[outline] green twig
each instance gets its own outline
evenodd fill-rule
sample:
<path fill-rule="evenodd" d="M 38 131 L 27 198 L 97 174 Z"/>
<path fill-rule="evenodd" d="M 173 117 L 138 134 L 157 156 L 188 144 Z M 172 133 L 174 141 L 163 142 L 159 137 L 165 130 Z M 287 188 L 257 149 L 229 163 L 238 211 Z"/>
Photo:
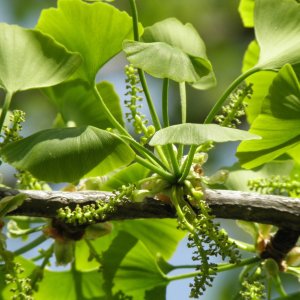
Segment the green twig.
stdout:
<path fill-rule="evenodd" d="M 257 68 L 252 68 L 247 71 L 239 76 L 239 77 L 235 79 L 225 92 L 217 102 L 212 109 L 206 118 L 204 122 L 204 124 L 207 124 L 212 122 L 214 118 L 225 102 L 230 94 L 237 88 L 239 84 L 252 74 L 259 71 L 259 69 Z"/>
<path fill-rule="evenodd" d="M 138 19 L 138 15 L 137 8 L 135 0 L 129 0 L 129 1 L 131 8 L 133 23 L 133 27 L 134 39 L 135 41 L 139 41 L 139 34 Z"/>
<path fill-rule="evenodd" d="M 140 69 L 138 69 L 138 72 L 140 80 L 141 86 L 142 84 L 143 91 L 145 95 L 147 103 L 155 129 L 158 130 L 161 128 L 161 125 L 154 106 L 148 87 L 145 76 L 144 72 Z M 133 24 L 134 39 L 135 41 L 139 41 L 139 36 L 140 36 L 139 32 L 138 23 L 138 14 L 135 0 L 129 0 L 129 1 L 131 8 Z"/>
<path fill-rule="evenodd" d="M 162 107 L 163 121 L 164 127 L 166 127 L 170 126 L 168 110 L 168 95 L 169 83 L 169 79 L 165 78 L 163 81 L 162 99 Z"/>
<path fill-rule="evenodd" d="M 13 232 L 8 231 L 11 236 L 14 237 L 18 237 L 30 234 L 43 230 L 44 226 L 45 225 L 40 226 L 26 229 L 21 229 L 19 233 L 15 232 L 11 233 Z"/>
<path fill-rule="evenodd" d="M 97 85 L 94 85 L 93 90 L 93 92 L 95 96 L 99 101 L 101 104 L 108 119 L 110 121 L 114 128 L 115 128 L 122 134 L 126 136 L 131 137 L 131 136 L 127 131 L 116 119 L 112 114 L 106 105 L 103 99 L 96 86 Z"/>
<path fill-rule="evenodd" d="M 142 84 L 143 91 L 145 95 L 147 103 L 154 126 L 156 130 L 157 130 L 161 129 L 161 125 L 157 114 L 151 97 L 146 80 L 144 72 L 140 69 L 138 69 L 138 72 L 140 80 L 141 86 Z"/>
<path fill-rule="evenodd" d="M 49 262 L 54 250 L 54 243 L 52 243 L 52 244 L 42 255 L 43 259 L 44 258 L 41 265 L 36 267 L 35 272 L 34 270 L 31 276 L 30 275 L 31 282 L 31 286 L 35 289 L 36 289 L 36 285 L 38 281 L 39 281 L 43 278 L 43 274 L 44 270 Z"/>
<path fill-rule="evenodd" d="M 155 149 L 161 160 L 161 162 L 166 166 L 164 167 L 170 168 L 169 161 L 168 161 L 164 152 L 163 147 L 158 145 L 159 146 L 155 146 Z"/>
<path fill-rule="evenodd" d="M 285 297 L 288 295 L 284 289 L 279 274 L 276 274 L 276 276 L 272 278 L 273 280 L 274 285 L 276 289 L 280 296 Z"/>
<path fill-rule="evenodd" d="M 135 159 L 136 161 L 145 167 L 151 170 L 155 173 L 156 173 L 166 180 L 172 183 L 174 182 L 174 176 L 170 173 L 160 168 L 155 165 L 152 164 L 148 161 L 139 156 L 136 156 Z"/>
<path fill-rule="evenodd" d="M 20 248 L 13 252 L 13 253 L 15 256 L 23 254 L 27 252 L 36 247 L 48 239 L 47 238 L 44 234 L 42 234 L 34 240 L 26 245 Z"/>
<path fill-rule="evenodd" d="M 238 240 L 236 240 L 232 238 L 228 238 L 229 241 L 235 244 L 236 244 L 237 247 L 242 250 L 249 252 L 256 252 L 255 246 L 251 244 L 246 243 Z"/>
<path fill-rule="evenodd" d="M 5 98 L 0 117 L 0 134 L 2 131 L 3 125 L 8 111 L 10 106 L 11 101 L 13 94 L 14 93 L 6 92 Z"/>
<path fill-rule="evenodd" d="M 121 138 L 129 142 L 137 151 L 154 164 L 158 166 L 158 167 L 162 167 L 164 170 L 166 167 L 152 152 L 142 145 L 137 142 L 132 138 L 127 136 L 123 136 L 122 134 Z"/>
<path fill-rule="evenodd" d="M 181 102 L 181 120 L 182 124 L 186 123 L 187 117 L 187 112 L 186 95 L 186 87 L 185 82 L 180 82 L 182 83 L 179 83 L 180 96 Z"/>
<path fill-rule="evenodd" d="M 197 149 L 197 147 L 196 145 L 192 145 L 190 148 L 189 152 L 186 159 L 183 164 L 181 168 L 180 173 L 182 174 L 178 182 L 179 183 L 183 183 L 186 178 L 188 175 L 190 171 L 191 166 L 193 162 L 193 159 Z"/>
<path fill-rule="evenodd" d="M 167 147 L 168 156 L 169 156 L 171 164 L 172 165 L 175 177 L 177 177 L 181 174 L 180 171 L 179 165 L 177 160 L 177 156 L 176 156 L 174 151 L 173 146 L 172 144 L 168 144 Z"/>

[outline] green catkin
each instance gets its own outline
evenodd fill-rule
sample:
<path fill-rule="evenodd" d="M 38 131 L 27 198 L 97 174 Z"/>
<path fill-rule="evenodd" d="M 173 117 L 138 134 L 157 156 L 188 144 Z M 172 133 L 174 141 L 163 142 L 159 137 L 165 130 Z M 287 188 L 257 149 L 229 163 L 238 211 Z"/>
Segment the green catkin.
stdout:
<path fill-rule="evenodd" d="M 235 128 L 241 124 L 240 118 L 241 119 L 245 114 L 245 110 L 246 104 L 244 103 L 244 99 L 246 98 L 250 98 L 253 93 L 252 87 L 252 83 L 239 88 L 233 93 L 230 95 L 228 104 L 222 107 L 222 114 L 218 115 L 215 117 L 215 121 L 222 126 L 225 127 Z"/>
<path fill-rule="evenodd" d="M 155 132 L 155 129 L 153 125 L 148 126 L 148 121 L 145 116 L 139 112 L 140 107 L 141 109 L 141 104 L 139 104 L 142 100 L 141 94 L 143 90 L 138 86 L 139 80 L 137 74 L 137 70 L 131 65 L 125 66 L 126 82 L 126 87 L 127 91 L 125 95 L 129 97 L 129 99 L 125 101 L 125 106 L 130 110 L 126 114 L 126 118 L 128 122 L 132 122 L 136 135 L 137 133 L 142 135 L 140 140 L 141 144 L 145 145 Z"/>
<path fill-rule="evenodd" d="M 229 240 L 227 234 L 224 230 L 220 230 L 219 225 L 213 222 L 214 217 L 204 199 L 194 198 L 193 207 L 197 208 L 197 215 L 187 201 L 188 197 L 183 194 L 182 190 L 176 190 L 178 191 L 172 194 L 172 199 L 176 208 L 178 216 L 178 224 L 180 229 L 188 231 L 188 247 L 194 249 L 193 255 L 192 259 L 198 264 L 196 270 L 200 272 L 194 278 L 194 282 L 190 284 L 191 289 L 190 296 L 194 298 L 198 298 L 203 294 L 207 287 L 212 285 L 212 281 L 217 273 L 217 267 L 215 263 L 210 262 L 210 257 L 215 257 L 220 256 L 224 260 L 229 257 L 229 263 L 238 263 L 240 259 L 240 255 L 234 243 Z M 185 185 L 188 189 L 185 194 L 189 194 L 189 191 L 196 187 L 191 184 Z M 188 195 L 193 198 L 192 194 Z"/>
<path fill-rule="evenodd" d="M 50 190 L 50 188 L 46 182 L 38 180 L 38 179 L 33 176 L 30 172 L 21 170 L 16 170 L 19 172 L 15 174 L 16 180 L 17 178 L 16 186 L 18 189 L 29 190 Z"/>
<path fill-rule="evenodd" d="M 118 191 L 114 192 L 107 202 L 99 201 L 95 203 L 81 207 L 78 204 L 73 211 L 69 207 L 61 208 L 57 211 L 57 217 L 67 223 L 75 225 L 90 224 L 96 223 L 105 220 L 106 216 L 114 212 L 118 206 L 126 204 L 131 196 L 135 188 L 132 184 L 128 186 L 124 186 Z"/>
<path fill-rule="evenodd" d="M 24 270 L 19 263 L 15 263 L 13 253 L 5 249 L 6 246 L 4 241 L 0 239 L 0 256 L 4 264 L 1 264 L 0 267 L 1 272 L 4 272 L 5 276 L 5 283 L 10 286 L 10 290 L 14 295 L 10 298 L 13 300 L 33 300 L 32 294 L 33 292 L 31 281 L 29 278 L 23 276 Z"/>
<path fill-rule="evenodd" d="M 13 110 L 9 118 L 10 122 L 9 125 L 3 126 L 3 137 L 2 135 L 3 140 L 1 144 L 4 145 L 8 144 L 8 143 L 22 139 L 22 135 L 21 137 L 20 132 L 22 129 L 22 124 L 25 120 L 25 112 L 24 112 L 20 110 Z"/>
<path fill-rule="evenodd" d="M 248 185 L 250 190 L 261 193 L 268 194 L 285 195 L 291 197 L 300 197 L 300 184 L 299 175 L 295 174 L 293 177 L 276 175 L 269 178 L 259 178 L 253 179 L 248 181 Z"/>
<path fill-rule="evenodd" d="M 260 300 L 265 299 L 265 287 L 262 282 L 258 281 L 255 281 L 251 282 L 246 280 L 242 282 L 242 288 L 240 292 L 241 293 L 239 293 L 243 300 Z"/>

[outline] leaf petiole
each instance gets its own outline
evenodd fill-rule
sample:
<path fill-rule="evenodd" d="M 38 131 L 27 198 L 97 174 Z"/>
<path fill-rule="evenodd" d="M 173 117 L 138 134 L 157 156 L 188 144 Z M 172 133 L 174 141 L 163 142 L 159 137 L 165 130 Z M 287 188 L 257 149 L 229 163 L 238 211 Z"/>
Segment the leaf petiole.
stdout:
<path fill-rule="evenodd" d="M 23 254 L 27 252 L 41 244 L 45 241 L 47 240 L 47 236 L 46 236 L 43 234 L 39 236 L 36 239 L 24 246 L 20 248 L 13 252 L 13 253 L 15 256 Z"/>
<path fill-rule="evenodd" d="M 140 69 L 138 69 L 138 72 L 140 80 L 146 99 L 147 103 L 153 123 L 154 126 L 157 131 L 161 128 L 161 125 L 154 106 L 148 87 L 145 76 L 144 72 Z M 133 24 L 134 38 L 135 41 L 139 41 L 139 37 L 138 18 L 138 14 L 135 0 L 129 0 L 130 5 L 131 7 Z"/>
<path fill-rule="evenodd" d="M 250 244 L 237 240 L 236 240 L 232 238 L 227 239 L 231 242 L 232 242 L 241 250 L 243 250 L 249 252 L 256 252 L 255 246 L 251 244 Z"/>
<path fill-rule="evenodd" d="M 0 118 L 0 134 L 2 131 L 3 125 L 8 111 L 10 106 L 11 101 L 13 94 L 13 93 L 7 91 L 5 97 L 4 102 L 1 113 Z"/>
<path fill-rule="evenodd" d="M 137 162 L 147 168 L 151 170 L 159 175 L 163 178 L 171 183 L 173 183 L 175 179 L 174 177 L 175 176 L 170 173 L 161 168 L 160 168 L 155 165 L 154 165 L 147 160 L 137 155 L 135 158 L 136 162 Z"/>
<path fill-rule="evenodd" d="M 234 80 L 221 97 L 216 103 L 211 110 L 207 116 L 204 122 L 204 124 L 208 124 L 212 122 L 214 118 L 225 102 L 229 96 L 239 85 L 241 83 L 248 77 L 252 74 L 257 72 L 261 70 L 258 68 L 252 68 L 242 74 Z"/>
<path fill-rule="evenodd" d="M 181 172 L 181 176 L 178 182 L 182 184 L 188 175 L 190 171 L 190 169 L 192 165 L 194 156 L 197 150 L 197 146 L 196 145 L 192 145 L 190 148 L 189 152 L 184 162 L 181 167 L 180 174 Z"/>

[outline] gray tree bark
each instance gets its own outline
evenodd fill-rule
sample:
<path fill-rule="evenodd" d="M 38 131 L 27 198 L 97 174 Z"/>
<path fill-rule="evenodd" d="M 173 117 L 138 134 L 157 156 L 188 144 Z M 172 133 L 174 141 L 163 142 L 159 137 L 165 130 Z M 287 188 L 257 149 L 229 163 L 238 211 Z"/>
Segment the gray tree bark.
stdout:
<path fill-rule="evenodd" d="M 218 218 L 251 221 L 262 223 L 275 225 L 282 228 L 288 228 L 296 231 L 300 231 L 300 199 L 271 195 L 261 195 L 257 193 L 243 192 L 227 190 L 215 190 L 207 189 L 205 192 L 205 198 L 214 215 Z M 37 217 L 55 218 L 58 209 L 68 206 L 72 209 L 77 205 L 83 206 L 98 201 L 108 202 L 111 193 L 107 192 L 93 191 L 72 192 L 50 191 L 22 191 L 2 188 L 0 191 L 0 199 L 10 195 L 14 195 L 18 193 L 24 193 L 28 196 L 21 206 L 9 213 L 12 215 L 21 215 Z M 114 213 L 109 214 L 104 221 L 113 220 L 144 218 L 176 218 L 175 212 L 171 205 L 151 198 L 146 198 L 141 203 L 127 202 L 116 209 Z"/>

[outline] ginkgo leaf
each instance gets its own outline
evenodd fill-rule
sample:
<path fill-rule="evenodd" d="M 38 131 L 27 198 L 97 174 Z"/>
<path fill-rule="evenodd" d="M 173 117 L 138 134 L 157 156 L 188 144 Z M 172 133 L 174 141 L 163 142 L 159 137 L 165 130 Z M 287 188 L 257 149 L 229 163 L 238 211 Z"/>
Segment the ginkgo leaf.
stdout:
<path fill-rule="evenodd" d="M 205 45 L 194 27 L 188 23 L 184 25 L 175 18 L 169 18 L 146 28 L 142 37 L 143 42 L 125 41 L 123 47 L 129 61 L 134 65 L 142 69 L 154 77 L 163 78 L 168 78 L 178 82 L 187 82 L 196 88 L 201 89 L 205 89 L 215 85 L 215 79 L 210 62 L 207 60 Z"/>
<path fill-rule="evenodd" d="M 131 296 L 135 299 L 145 299 L 145 292 L 159 286 L 167 286 L 168 281 L 163 277 L 158 268 L 154 257 L 143 243 L 127 232 L 121 230 L 113 241 L 110 247 L 103 254 L 103 264 L 102 266 L 104 282 L 103 286 L 109 299 L 110 296 L 121 290 L 127 295 Z"/>
<path fill-rule="evenodd" d="M 96 2 L 92 4 L 84 3 L 83 1 L 65 0 L 60 0 L 58 3 L 58 8 L 52 8 L 44 10 L 41 15 L 36 28 L 52 36 L 55 40 L 62 44 L 68 49 L 72 51 L 79 52 L 83 58 L 83 64 L 78 70 L 75 75 L 90 82 L 93 82 L 98 71 L 106 62 L 122 50 L 122 44 L 123 40 L 133 38 L 132 24 L 132 20 L 126 12 L 122 12 L 111 5 L 100 2 Z"/>
<path fill-rule="evenodd" d="M 116 228 L 120 230 L 124 230 L 128 232 L 139 240 L 142 241 L 149 251 L 154 257 L 159 252 L 165 259 L 169 259 L 174 252 L 176 248 L 179 241 L 182 240 L 186 233 L 177 229 L 176 220 L 170 219 L 137 219 L 135 220 L 125 220 L 121 222 L 114 224 Z M 149 231 L 153 233 L 150 235 L 146 233 Z"/>
<path fill-rule="evenodd" d="M 255 0 L 255 7 L 254 19 L 255 29 L 255 33 L 260 49 L 260 54 L 258 64 L 255 66 L 260 69 L 279 69 L 287 63 L 296 64 L 300 62 L 300 45 L 299 41 L 300 37 L 300 5 L 297 1 L 285 0 L 277 1 L 275 6 L 273 0 Z"/>
<path fill-rule="evenodd" d="M 56 42 L 50 37 L 43 34 L 35 30 L 25 29 L 18 26 L 1 23 L 0 26 L 0 87 L 11 93 L 36 88 L 52 86 L 57 84 L 67 79 L 79 66 L 81 62 L 81 58 L 78 54 L 69 52 L 61 45 Z"/>
<path fill-rule="evenodd" d="M 175 143 L 187 145 L 199 145 L 204 143 L 208 141 L 219 142 L 223 142 L 243 140 L 259 139 L 260 137 L 258 135 L 252 134 L 246 131 L 230 128 L 223 127 L 215 124 L 193 124 L 187 123 L 185 124 L 174 125 L 160 130 L 155 133 L 149 144 L 153 146 L 159 145 L 163 145 Z"/>
<path fill-rule="evenodd" d="M 143 166 L 137 163 L 133 163 L 114 174 L 101 186 L 101 190 L 108 191 L 112 191 L 120 188 L 124 185 L 135 183 L 145 178 L 149 175 L 150 171 L 150 170 Z"/>
<path fill-rule="evenodd" d="M 259 135 L 263 138 L 258 141 L 245 141 L 240 144 L 238 148 L 237 155 L 244 168 L 253 168 L 270 161 L 298 146 L 299 146 L 300 124 L 299 114 L 300 110 L 300 85 L 296 75 L 290 65 L 286 65 L 281 69 L 271 85 L 268 96 L 265 99 L 262 106 L 262 113 L 255 119 L 250 128 L 250 132 Z"/>
<path fill-rule="evenodd" d="M 102 165 L 102 172 L 99 176 L 114 169 L 127 164 L 131 162 L 134 157 L 134 153 L 128 145 L 115 135 L 106 131 L 90 126 L 85 127 L 63 128 L 50 129 L 38 132 L 24 139 L 6 145 L 1 151 L 3 159 L 19 169 L 30 171 L 36 177 L 43 180 L 53 182 L 72 182 L 78 180 L 95 167 Z"/>
<path fill-rule="evenodd" d="M 151 290 L 156 287 L 161 286 L 167 286 L 168 280 L 164 277 L 162 275 L 156 263 L 155 259 L 148 250 L 143 243 L 139 241 L 136 245 L 126 256 L 122 261 L 115 275 L 114 280 L 114 284 L 113 291 L 116 292 L 121 289 L 125 294 L 133 296 L 134 299 L 137 299 L 137 295 L 143 294 L 147 291 Z"/>
<path fill-rule="evenodd" d="M 50 88 L 43 90 L 46 94 L 55 104 L 65 123 L 72 121 L 78 126 L 91 125 L 103 129 L 113 126 L 107 118 L 102 106 L 98 99 L 96 98 L 92 87 L 87 82 L 77 78 L 76 80 L 68 81 Z M 104 81 L 97 84 L 97 88 L 103 99 L 103 100 L 111 112 L 121 125 L 124 125 L 119 97 L 116 93 L 112 84 L 108 82 Z"/>
<path fill-rule="evenodd" d="M 272 71 L 261 71 L 253 74 L 249 76 L 246 80 L 246 84 L 252 84 L 252 89 L 253 93 L 250 99 L 244 99 L 245 103 L 247 103 L 246 109 L 247 121 L 251 124 L 254 120 L 261 112 L 262 104 L 263 100 L 268 93 L 269 87 L 276 75 L 276 72 Z M 259 46 L 255 40 L 250 43 L 244 56 L 243 65 L 243 73 L 252 68 L 256 65 L 259 58 Z"/>

